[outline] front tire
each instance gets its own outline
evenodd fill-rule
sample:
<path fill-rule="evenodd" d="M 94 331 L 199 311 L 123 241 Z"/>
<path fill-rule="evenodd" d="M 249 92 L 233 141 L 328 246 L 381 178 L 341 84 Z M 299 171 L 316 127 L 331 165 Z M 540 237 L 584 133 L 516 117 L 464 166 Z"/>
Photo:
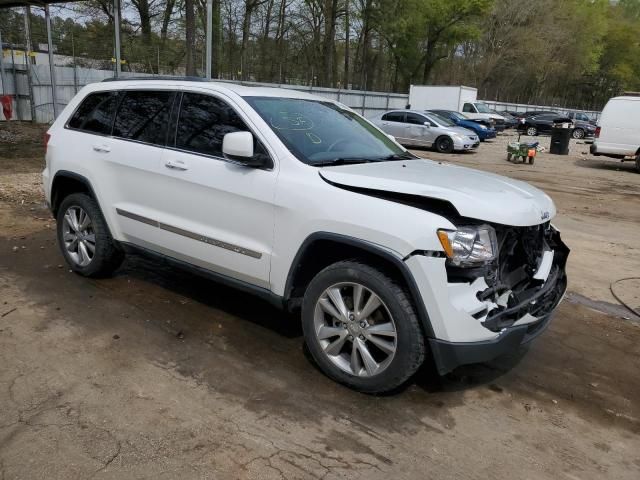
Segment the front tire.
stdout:
<path fill-rule="evenodd" d="M 435 144 L 436 150 L 440 153 L 452 153 L 454 149 L 454 142 L 450 137 L 446 136 L 442 136 L 437 139 Z"/>
<path fill-rule="evenodd" d="M 108 276 L 121 265 L 124 255 L 115 243 L 111 236 L 104 218 L 96 201 L 85 194 L 75 193 L 64 198 L 58 210 L 57 219 L 57 235 L 60 248 L 67 263 L 74 272 L 87 277 L 99 277 Z"/>
<path fill-rule="evenodd" d="M 339 262 L 329 266 L 316 275 L 310 283 L 304 297 L 302 309 L 302 325 L 306 344 L 311 355 L 319 367 L 328 377 L 357 391 L 373 394 L 389 392 L 403 385 L 420 367 L 425 357 L 425 340 L 414 308 L 404 288 L 380 270 L 353 260 Z"/>
<path fill-rule="evenodd" d="M 528 126 L 530 127 L 527 127 L 526 132 L 528 136 L 536 136 L 538 132 L 537 133 L 537 128 L 532 126 Z"/>
<path fill-rule="evenodd" d="M 635 160 L 635 164 L 636 172 L 639 173 L 640 173 L 640 151 L 636 156 Z"/>

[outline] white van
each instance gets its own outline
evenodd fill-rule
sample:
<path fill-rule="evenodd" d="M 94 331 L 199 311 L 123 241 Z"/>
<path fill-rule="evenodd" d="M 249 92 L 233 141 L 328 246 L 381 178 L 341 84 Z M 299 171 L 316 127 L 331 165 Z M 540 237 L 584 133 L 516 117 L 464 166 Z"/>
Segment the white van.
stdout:
<path fill-rule="evenodd" d="M 603 110 L 596 132 L 596 139 L 592 145 L 590 150 L 593 155 L 603 155 L 624 160 L 635 160 L 636 170 L 640 173 L 640 96 L 621 96 L 610 99 Z"/>

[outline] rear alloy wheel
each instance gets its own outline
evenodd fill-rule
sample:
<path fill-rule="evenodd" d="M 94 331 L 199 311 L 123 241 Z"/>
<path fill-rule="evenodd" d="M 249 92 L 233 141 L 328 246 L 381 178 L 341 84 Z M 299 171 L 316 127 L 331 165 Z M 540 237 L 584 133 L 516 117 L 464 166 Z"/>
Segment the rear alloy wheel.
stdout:
<path fill-rule="evenodd" d="M 585 132 L 584 130 L 580 128 L 576 128 L 575 130 L 574 128 L 572 135 L 574 139 L 583 139 L 585 136 Z"/>
<path fill-rule="evenodd" d="M 97 202 L 93 198 L 81 193 L 76 193 L 70 195 L 63 200 L 58 210 L 57 217 L 57 232 L 59 245 L 66 260 L 72 270 L 84 276 L 95 277 L 107 276 L 120 266 L 124 257 L 123 253 L 116 244 L 110 234 Z"/>
<path fill-rule="evenodd" d="M 526 132 L 528 136 L 536 136 L 537 134 L 537 128 L 532 126 L 529 127 L 528 126 Z"/>
<path fill-rule="evenodd" d="M 320 368 L 327 376 L 356 390 L 367 393 L 381 393 L 395 389 L 407 381 L 422 364 L 425 354 L 425 343 L 417 317 L 407 294 L 395 281 L 376 269 L 356 261 L 345 261 L 331 265 L 323 270 L 312 280 L 305 294 L 302 311 L 302 319 L 305 341 L 312 356 Z"/>
<path fill-rule="evenodd" d="M 454 145 L 453 141 L 450 137 L 446 136 L 441 136 L 443 137 L 438 138 L 435 145 L 437 151 L 441 153 L 451 153 L 454 149 Z"/>

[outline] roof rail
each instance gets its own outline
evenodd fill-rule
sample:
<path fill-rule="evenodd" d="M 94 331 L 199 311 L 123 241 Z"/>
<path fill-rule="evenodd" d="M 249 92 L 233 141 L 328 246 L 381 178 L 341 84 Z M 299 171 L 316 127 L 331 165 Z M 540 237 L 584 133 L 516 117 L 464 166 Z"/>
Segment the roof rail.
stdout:
<path fill-rule="evenodd" d="M 161 80 L 186 81 L 203 82 L 209 82 L 210 80 L 201 77 L 189 76 L 171 76 L 155 75 L 157 76 L 131 77 L 112 77 L 103 79 L 102 82 L 125 81 L 137 81 L 144 80 L 148 81 Z"/>

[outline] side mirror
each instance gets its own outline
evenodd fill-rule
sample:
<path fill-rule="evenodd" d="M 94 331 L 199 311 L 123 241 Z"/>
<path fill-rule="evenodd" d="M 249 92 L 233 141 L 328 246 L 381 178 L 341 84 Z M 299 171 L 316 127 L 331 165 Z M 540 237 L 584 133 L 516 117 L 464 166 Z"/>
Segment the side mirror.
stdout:
<path fill-rule="evenodd" d="M 431 126 L 429 122 L 425 121 L 423 124 L 424 126 L 429 128 Z"/>
<path fill-rule="evenodd" d="M 222 150 L 223 156 L 229 160 L 239 163 L 246 166 L 259 168 L 265 166 L 265 160 L 262 155 L 254 155 L 254 139 L 251 132 L 243 131 L 238 131 L 225 134 L 222 144 Z"/>

